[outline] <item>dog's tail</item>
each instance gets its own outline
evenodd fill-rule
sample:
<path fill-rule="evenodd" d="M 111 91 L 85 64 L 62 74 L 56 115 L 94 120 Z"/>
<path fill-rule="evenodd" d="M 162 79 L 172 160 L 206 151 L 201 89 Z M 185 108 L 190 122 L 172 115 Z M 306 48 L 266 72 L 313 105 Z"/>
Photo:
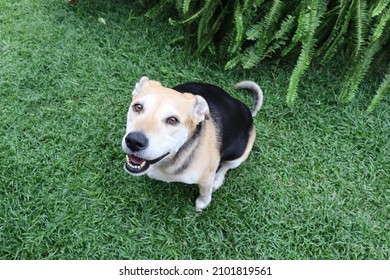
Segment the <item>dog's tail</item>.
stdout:
<path fill-rule="evenodd" d="M 254 82 L 250 81 L 244 81 L 237 83 L 235 86 L 236 89 L 247 89 L 252 91 L 254 95 L 254 107 L 250 110 L 253 117 L 255 116 L 262 106 L 263 102 L 263 92 L 261 89 L 259 85 Z"/>

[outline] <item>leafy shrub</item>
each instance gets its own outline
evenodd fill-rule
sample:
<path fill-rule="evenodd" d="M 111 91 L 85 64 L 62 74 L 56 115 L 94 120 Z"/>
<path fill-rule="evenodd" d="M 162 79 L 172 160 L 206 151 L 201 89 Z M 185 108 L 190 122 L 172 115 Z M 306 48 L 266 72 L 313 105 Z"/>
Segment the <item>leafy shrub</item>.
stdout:
<path fill-rule="evenodd" d="M 382 57 L 388 65 L 389 56 L 385 53 L 389 48 L 389 32 L 390 6 L 387 0 L 368 1 L 364 0 L 295 0 L 289 1 L 271 0 L 162 0 L 157 2 L 148 11 L 147 15 L 152 17 L 160 13 L 164 10 L 176 11 L 174 18 L 169 18 L 170 24 L 183 26 L 185 30 L 183 38 L 187 45 L 197 53 L 201 53 L 207 50 L 226 59 L 225 69 L 229 69 L 240 65 L 244 68 L 251 68 L 256 66 L 264 59 L 270 57 L 284 57 L 288 55 L 294 55 L 298 58 L 290 79 L 287 95 L 287 104 L 292 105 L 296 99 L 299 81 L 312 62 L 314 58 L 318 58 L 323 64 L 335 58 L 336 55 L 342 52 L 348 61 L 345 78 L 343 78 L 339 102 L 348 103 L 354 98 L 365 75 L 372 66 L 375 57 Z M 368 110 L 373 110 L 374 106 L 383 98 L 389 87 L 389 68 Z"/>

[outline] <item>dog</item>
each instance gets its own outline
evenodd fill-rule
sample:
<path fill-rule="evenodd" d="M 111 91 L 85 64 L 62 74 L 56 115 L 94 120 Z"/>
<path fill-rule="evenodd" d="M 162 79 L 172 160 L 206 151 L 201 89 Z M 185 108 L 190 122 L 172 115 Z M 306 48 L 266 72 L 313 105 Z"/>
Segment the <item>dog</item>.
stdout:
<path fill-rule="evenodd" d="M 255 141 L 256 130 L 253 124 L 253 118 L 261 108 L 263 101 L 263 92 L 257 84 L 251 81 L 244 81 L 235 85 L 236 89 L 247 89 L 252 91 L 254 96 L 254 106 L 252 110 L 241 102 L 231 96 L 220 87 L 204 83 L 184 83 L 171 88 L 164 87 L 160 82 L 152 80 L 143 76 L 132 91 L 132 100 L 127 115 L 126 132 L 122 140 L 122 148 L 126 156 L 125 171 L 136 176 L 146 174 L 151 178 L 167 182 L 179 182 L 199 185 L 199 195 L 196 200 L 195 207 L 198 212 L 205 209 L 211 201 L 213 191 L 217 190 L 223 183 L 227 171 L 237 167 L 247 159 Z"/>

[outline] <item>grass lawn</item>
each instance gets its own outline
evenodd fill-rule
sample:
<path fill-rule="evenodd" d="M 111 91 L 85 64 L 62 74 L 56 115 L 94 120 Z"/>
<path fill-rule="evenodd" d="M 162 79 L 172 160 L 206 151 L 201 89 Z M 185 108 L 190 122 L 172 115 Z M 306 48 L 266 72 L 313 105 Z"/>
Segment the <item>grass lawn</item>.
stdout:
<path fill-rule="evenodd" d="M 382 77 L 373 75 L 367 78 L 353 103 L 345 107 L 336 103 L 343 62 L 337 62 L 327 67 L 314 67 L 303 77 L 297 102 L 293 109 L 285 106 L 285 95 L 293 62 L 266 62 L 255 70 L 223 71 L 223 64 L 210 58 L 190 56 L 182 47 L 168 44 L 180 34 L 164 19 L 150 20 L 140 15 L 139 7 L 131 1 L 82 1 L 76 6 L 69 6 L 66 1 L 50 0 L 2 0 L 0 7 L 0 259 L 390 259 L 390 102 L 387 96 L 370 115 L 365 111 Z M 258 135 L 251 157 L 239 169 L 229 172 L 223 187 L 215 193 L 210 208 L 200 213 L 194 212 L 194 202 L 198 193 L 197 186 L 154 181 L 146 177 L 132 177 L 123 171 L 124 155 L 121 149 L 121 140 L 125 130 L 125 119 L 132 88 L 143 74 L 170 86 L 187 81 L 203 81 L 220 85 L 242 101 L 251 104 L 251 95 L 235 92 L 232 87 L 238 80 L 249 79 L 259 82 L 265 93 L 265 104 L 255 119 Z"/>

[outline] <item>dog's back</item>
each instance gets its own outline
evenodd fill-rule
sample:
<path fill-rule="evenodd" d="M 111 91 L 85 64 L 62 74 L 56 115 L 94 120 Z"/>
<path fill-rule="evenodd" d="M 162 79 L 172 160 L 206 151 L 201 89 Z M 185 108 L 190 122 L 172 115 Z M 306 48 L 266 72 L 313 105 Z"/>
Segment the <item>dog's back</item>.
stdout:
<path fill-rule="evenodd" d="M 207 102 L 210 109 L 210 113 L 220 138 L 220 150 L 221 162 L 226 161 L 230 161 L 239 158 L 244 152 L 248 142 L 249 134 L 252 128 L 253 124 L 252 114 L 246 105 L 231 96 L 221 88 L 217 86 L 205 83 L 186 83 L 173 87 L 173 89 L 182 93 L 190 93 L 202 96 Z"/>

